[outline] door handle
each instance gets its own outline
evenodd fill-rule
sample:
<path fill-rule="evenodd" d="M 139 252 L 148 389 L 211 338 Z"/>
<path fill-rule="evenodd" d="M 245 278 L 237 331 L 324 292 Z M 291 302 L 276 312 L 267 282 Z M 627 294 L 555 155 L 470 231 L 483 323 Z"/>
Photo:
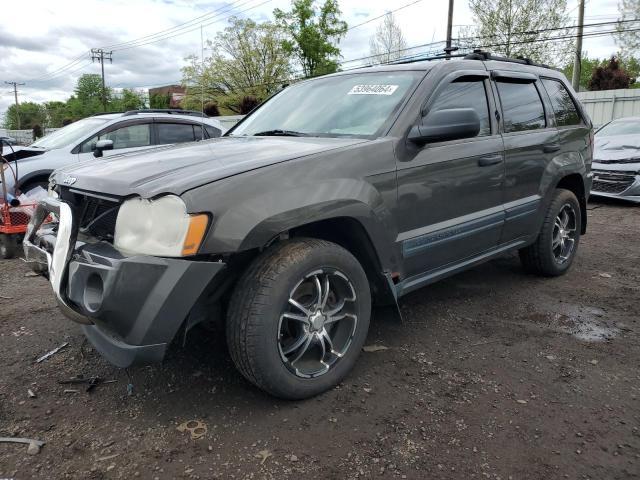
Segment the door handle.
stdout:
<path fill-rule="evenodd" d="M 481 157 L 478 161 L 478 165 L 482 167 L 487 166 L 489 166 L 501 163 L 503 159 L 501 155 L 491 155 L 493 156 L 489 156 Z"/>
<path fill-rule="evenodd" d="M 550 143 L 552 144 L 548 144 L 544 145 L 543 150 L 544 153 L 552 153 L 560 150 L 561 148 L 560 144 L 558 143 Z"/>

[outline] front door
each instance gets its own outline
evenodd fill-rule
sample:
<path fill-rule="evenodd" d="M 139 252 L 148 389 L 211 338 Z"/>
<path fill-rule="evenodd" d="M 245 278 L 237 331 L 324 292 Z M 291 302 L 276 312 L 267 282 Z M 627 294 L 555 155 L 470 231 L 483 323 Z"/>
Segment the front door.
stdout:
<path fill-rule="evenodd" d="M 405 158 L 399 158 L 397 175 L 398 191 L 397 215 L 400 233 L 397 240 L 401 242 L 405 277 L 411 277 L 442 268 L 494 248 L 498 243 L 504 219 L 503 200 L 504 165 L 503 144 L 494 115 L 495 106 L 487 72 L 479 71 L 472 74 L 461 72 L 445 78 L 436 89 L 423 110 L 424 115 L 437 110 L 455 108 L 475 108 L 481 122 L 481 129 L 477 137 L 460 140 L 431 143 L 424 146 L 407 146 Z"/>
<path fill-rule="evenodd" d="M 94 159 L 93 153 L 95 149 L 95 145 L 98 140 L 110 139 L 114 142 L 113 150 L 107 150 L 103 152 L 105 157 L 117 154 L 133 151 L 146 149 L 153 145 L 153 126 L 152 119 L 144 119 L 125 122 L 108 127 L 103 131 L 82 143 L 79 148 L 78 159 L 82 161 Z"/>

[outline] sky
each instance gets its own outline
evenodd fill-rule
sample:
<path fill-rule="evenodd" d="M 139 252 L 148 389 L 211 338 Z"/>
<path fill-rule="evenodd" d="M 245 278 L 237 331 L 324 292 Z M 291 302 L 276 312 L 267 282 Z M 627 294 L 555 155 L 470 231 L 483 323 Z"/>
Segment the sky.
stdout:
<path fill-rule="evenodd" d="M 181 82 L 180 68 L 185 65 L 185 57 L 192 54 L 200 55 L 201 41 L 200 25 L 186 26 L 175 37 L 149 43 L 159 38 L 151 35 L 200 17 L 205 41 L 227 25 L 227 18 L 233 15 L 250 18 L 256 21 L 272 20 L 275 7 L 288 11 L 292 0 L 195 0 L 96 0 L 70 1 L 29 0 L 12 3 L 11 14 L 0 23 L 0 116 L 14 101 L 13 88 L 4 81 L 25 82 L 19 89 L 19 101 L 35 101 L 66 100 L 72 93 L 78 77 L 85 73 L 100 73 L 100 64 L 91 62 L 89 50 L 95 47 L 113 51 L 113 64 L 105 63 L 106 85 L 116 88 L 144 88 Z M 424 44 L 446 38 L 448 0 L 338 0 L 343 16 L 350 26 L 355 26 L 403 6 L 408 5 L 394 13 L 409 46 Z M 369 40 L 382 18 L 351 29 L 340 43 L 345 69 L 359 64 L 347 61 L 369 55 Z M 586 0 L 585 23 L 616 20 L 618 12 L 617 0 Z M 585 38 L 583 49 L 589 56 L 604 58 L 616 52 L 617 48 L 611 37 Z M 458 27 L 474 24 L 466 0 L 455 0 L 454 17 L 454 38 Z M 577 20 L 577 0 L 568 0 L 568 13 Z M 145 37 L 136 48 L 125 48 L 121 43 Z"/>

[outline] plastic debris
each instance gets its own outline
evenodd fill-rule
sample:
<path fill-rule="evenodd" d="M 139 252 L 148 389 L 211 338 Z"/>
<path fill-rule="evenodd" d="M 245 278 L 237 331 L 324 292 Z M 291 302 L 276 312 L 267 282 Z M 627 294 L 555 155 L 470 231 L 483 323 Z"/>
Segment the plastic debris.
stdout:
<path fill-rule="evenodd" d="M 254 456 L 257 458 L 261 459 L 261 464 L 264 464 L 267 459 L 274 455 L 268 450 L 261 450 Z"/>
<path fill-rule="evenodd" d="M 0 437 L 0 443 L 20 443 L 28 445 L 27 453 L 30 455 L 35 455 L 39 453 L 41 448 L 45 443 L 43 441 L 25 438 L 4 437 Z"/>
<path fill-rule="evenodd" d="M 199 439 L 205 436 L 207 432 L 207 425 L 203 422 L 199 420 L 192 420 L 183 423 L 178 426 L 177 430 L 181 432 L 186 432 L 187 430 L 190 434 L 192 439 L 195 440 Z"/>
<path fill-rule="evenodd" d="M 382 345 L 371 345 L 369 346 L 364 346 L 363 349 L 364 352 L 373 352 L 384 351 L 389 349 L 390 348 Z"/>
<path fill-rule="evenodd" d="M 40 363 L 45 360 L 54 355 L 67 346 L 69 345 L 66 341 L 65 343 L 54 349 L 50 351 L 41 357 L 36 360 L 36 363 Z"/>

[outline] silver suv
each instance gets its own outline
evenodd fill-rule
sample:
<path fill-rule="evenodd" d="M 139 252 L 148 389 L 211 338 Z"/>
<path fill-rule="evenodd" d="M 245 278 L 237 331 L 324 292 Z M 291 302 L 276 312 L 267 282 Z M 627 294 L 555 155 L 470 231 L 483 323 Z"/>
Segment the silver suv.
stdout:
<path fill-rule="evenodd" d="M 47 188 L 49 175 L 56 169 L 99 157 L 145 149 L 155 146 L 190 142 L 219 137 L 226 130 L 218 120 L 202 116 L 200 112 L 177 110 L 134 110 L 128 112 L 100 114 L 80 120 L 62 128 L 40 139 L 28 147 L 3 148 L 3 153 L 8 162 L 4 166 L 8 192 L 20 191 L 26 193 L 38 186 Z"/>

